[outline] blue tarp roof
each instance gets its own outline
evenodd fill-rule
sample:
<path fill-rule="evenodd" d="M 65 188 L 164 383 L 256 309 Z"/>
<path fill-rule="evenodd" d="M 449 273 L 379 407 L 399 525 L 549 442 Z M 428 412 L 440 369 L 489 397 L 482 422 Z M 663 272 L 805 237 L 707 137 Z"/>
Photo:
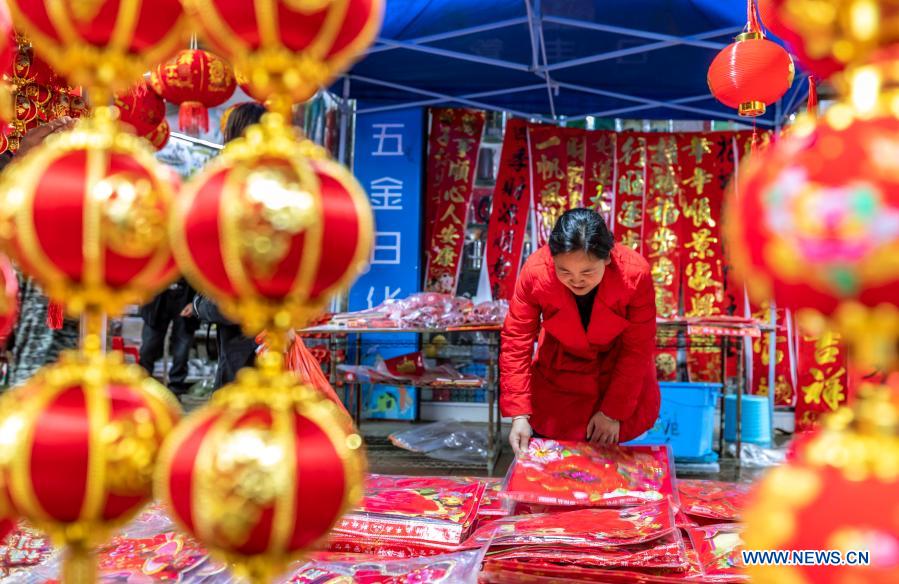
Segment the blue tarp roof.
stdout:
<path fill-rule="evenodd" d="M 385 21 L 377 43 L 334 90 L 362 101 L 362 111 L 409 105 L 467 105 L 549 120 L 587 116 L 648 119 L 737 119 L 735 112 L 712 99 L 706 81 L 707 68 L 718 51 L 730 43 L 747 22 L 745 0 L 387 0 Z M 772 105 L 760 123 L 773 126 L 778 111 L 783 118 L 798 107 L 807 91 L 804 75 L 800 74 L 778 108 Z"/>

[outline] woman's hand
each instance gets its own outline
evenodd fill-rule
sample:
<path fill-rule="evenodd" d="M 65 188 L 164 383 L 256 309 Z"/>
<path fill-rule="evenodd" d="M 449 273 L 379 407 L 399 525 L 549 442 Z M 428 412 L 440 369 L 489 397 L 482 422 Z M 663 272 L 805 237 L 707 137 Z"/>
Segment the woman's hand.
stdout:
<path fill-rule="evenodd" d="M 510 443 L 515 454 L 519 455 L 527 451 L 528 445 L 533 433 L 528 417 L 518 417 L 513 420 L 510 435 Z"/>
<path fill-rule="evenodd" d="M 609 417 L 598 411 L 591 419 L 588 424 L 586 437 L 589 442 L 597 444 L 617 444 L 619 440 L 620 422 Z"/>

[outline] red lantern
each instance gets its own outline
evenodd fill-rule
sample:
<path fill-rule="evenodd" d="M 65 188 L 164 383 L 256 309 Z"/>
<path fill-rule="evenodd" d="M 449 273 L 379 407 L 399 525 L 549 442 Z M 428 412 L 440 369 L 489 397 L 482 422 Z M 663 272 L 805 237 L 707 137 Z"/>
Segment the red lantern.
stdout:
<path fill-rule="evenodd" d="M 370 256 L 373 220 L 366 195 L 347 169 L 327 159 L 321 149 L 307 141 L 299 144 L 293 129 L 283 125 L 277 115 L 264 116 L 262 124 L 249 128 L 244 137 L 229 144 L 223 153 L 187 184 L 172 219 L 172 239 L 180 269 L 200 289 L 217 300 L 220 308 L 234 320 L 243 322 L 249 331 L 287 327 L 292 323 L 301 324 L 323 308 L 333 294 L 347 286 L 359 274 Z"/>
<path fill-rule="evenodd" d="M 64 74 L 76 84 L 115 90 L 124 90 L 137 81 L 150 66 L 163 61 L 175 52 L 184 40 L 185 22 L 180 2 L 176 0 L 96 0 L 89 2 L 77 2 L 54 0 L 10 0 L 9 4 L 16 23 L 28 36 L 41 55 L 48 59 L 56 70 Z"/>
<path fill-rule="evenodd" d="M 4 394 L 0 403 L 0 444 L 6 453 L 13 453 L 3 467 L 3 484 L 15 511 L 69 547 L 71 563 L 64 572 L 64 581 L 89 581 L 89 551 L 108 537 L 113 529 L 124 524 L 151 498 L 154 467 L 161 444 L 180 416 L 180 405 L 166 389 L 151 379 L 137 366 L 123 364 L 121 353 L 86 355 L 66 352 L 57 364 L 42 369 L 24 386 Z M 77 567 L 85 571 L 77 574 L 69 571 Z"/>
<path fill-rule="evenodd" d="M 0 237 L 20 267 L 38 281 L 51 298 L 66 302 L 70 311 L 81 312 L 87 306 L 118 313 L 126 304 L 140 304 L 177 275 L 164 226 L 176 186 L 158 164 L 145 142 L 135 136 L 118 132 L 110 111 L 102 107 L 92 119 L 83 121 L 74 130 L 53 135 L 38 149 L 8 167 L 2 175 L 3 210 L 0 214 Z"/>
<path fill-rule="evenodd" d="M 306 101 L 321 87 L 327 85 L 357 59 L 375 39 L 383 16 L 384 0 L 348 0 L 344 2 L 333 2 L 329 0 L 203 0 L 184 0 L 185 8 L 200 26 L 202 34 L 215 51 L 247 75 L 252 95 L 255 99 L 265 100 L 277 95 L 297 101 Z"/>
<path fill-rule="evenodd" d="M 176 429 L 163 447 L 157 472 L 156 493 L 180 525 L 214 553 L 237 565 L 253 583 L 269 582 L 294 559 L 325 537 L 338 519 L 361 500 L 365 469 L 361 437 L 351 430 L 352 423 L 331 401 L 320 399 L 310 387 L 298 386 L 293 373 L 283 372 L 274 379 L 254 369 L 244 369 L 235 384 L 216 392 L 210 404 L 195 412 Z"/>
<path fill-rule="evenodd" d="M 209 129 L 208 109 L 223 104 L 233 95 L 236 85 L 233 71 L 228 63 L 213 53 L 201 50 L 184 50 L 171 60 L 158 66 L 153 73 L 151 82 L 158 93 L 168 101 L 180 105 L 179 118 L 179 129 L 196 135 L 201 127 L 207 133 Z"/>
<path fill-rule="evenodd" d="M 792 84 L 795 72 L 791 57 L 782 47 L 764 38 L 757 23 L 754 19 L 755 14 L 750 0 L 750 30 L 736 37 L 736 41 L 724 49 L 715 57 L 708 71 L 708 84 L 713 95 L 723 104 L 736 109 L 741 116 L 753 117 L 763 115 L 767 106 L 775 102 L 783 96 Z"/>
<path fill-rule="evenodd" d="M 142 81 L 127 92 L 116 95 L 114 103 L 119 113 L 119 121 L 132 127 L 138 135 L 143 136 L 155 131 L 165 120 L 166 114 L 166 104 L 162 97 Z"/>
<path fill-rule="evenodd" d="M 14 268 L 7 257 L 0 254 L 0 295 L 0 330 L 0 346 L 4 345 L 13 329 L 18 318 L 18 294 L 19 290 L 18 281 Z M 4 517 L 2 506 L 0 506 L 0 517 Z M 4 537 L 0 534 L 0 540 Z"/>
<path fill-rule="evenodd" d="M 739 180 L 726 208 L 724 229 L 730 257 L 737 276 L 745 281 L 751 294 L 757 301 L 773 298 L 779 307 L 795 309 L 808 331 L 835 330 L 843 334 L 860 364 L 873 367 L 889 367 L 896 357 L 894 335 L 899 333 L 899 270 L 891 258 L 899 257 L 899 183 L 891 148 L 898 148 L 899 120 L 891 116 L 858 119 L 851 123 L 833 114 L 847 106 L 836 106 L 817 125 L 798 123 L 788 136 L 751 158 L 739 174 Z"/>
<path fill-rule="evenodd" d="M 883 303 L 899 304 L 899 269 L 886 258 L 899 257 L 899 178 L 892 158 L 882 153 L 894 145 L 899 149 L 899 121 L 890 116 L 858 121 L 844 128 L 835 128 L 828 116 L 815 127 L 797 127 L 790 135 L 754 157 L 740 173 L 735 195 L 730 198 L 725 227 L 734 264 L 756 299 L 774 298 L 781 308 L 809 308 L 831 315 L 842 301 L 855 300 L 871 308 Z"/>
<path fill-rule="evenodd" d="M 896 582 L 899 577 L 899 499 L 896 494 L 899 483 L 899 441 L 896 422 L 899 411 L 899 389 L 894 378 L 889 385 L 862 385 L 858 399 L 851 408 L 844 408 L 827 417 L 825 429 L 804 438 L 802 446 L 794 452 L 794 459 L 784 466 L 772 470 L 758 485 L 753 503 L 743 516 L 746 523 L 744 538 L 746 549 L 795 551 L 808 550 L 839 550 L 845 555 L 848 551 L 870 553 L 869 565 L 746 566 L 753 583 L 835 584 L 855 581 L 873 584 Z"/>
<path fill-rule="evenodd" d="M 845 63 L 841 62 L 832 55 L 829 47 L 823 51 L 818 48 L 811 49 L 815 52 L 813 53 L 806 49 L 806 45 L 800 35 L 792 29 L 782 14 L 784 0 L 758 0 L 758 7 L 762 20 L 771 33 L 786 43 L 797 57 L 804 68 L 820 79 L 827 79 L 843 70 Z M 820 48 L 820 42 L 816 43 Z"/>

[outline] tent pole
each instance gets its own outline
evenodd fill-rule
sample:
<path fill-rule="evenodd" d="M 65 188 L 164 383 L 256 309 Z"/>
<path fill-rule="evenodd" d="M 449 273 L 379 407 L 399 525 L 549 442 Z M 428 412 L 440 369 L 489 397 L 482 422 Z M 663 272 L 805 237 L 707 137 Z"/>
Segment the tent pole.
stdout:
<path fill-rule="evenodd" d="M 434 99 L 424 100 L 387 106 L 368 108 L 357 110 L 357 114 L 382 112 L 413 107 L 418 107 L 436 105 L 448 101 L 439 97 Z M 496 90 L 470 94 L 459 96 L 463 99 L 477 99 L 487 97 L 500 96 L 523 92 L 539 90 L 544 88 L 544 83 L 515 88 Z M 709 97 L 705 96 L 706 100 Z"/>
<path fill-rule="evenodd" d="M 487 24 L 459 29 L 452 31 L 420 37 L 412 39 L 408 39 L 404 42 L 417 45 L 426 43 L 452 39 L 467 35 L 490 31 L 528 23 L 527 17 L 518 17 Z M 377 45 L 367 50 L 366 55 L 399 49 L 403 47 L 392 45 Z"/>

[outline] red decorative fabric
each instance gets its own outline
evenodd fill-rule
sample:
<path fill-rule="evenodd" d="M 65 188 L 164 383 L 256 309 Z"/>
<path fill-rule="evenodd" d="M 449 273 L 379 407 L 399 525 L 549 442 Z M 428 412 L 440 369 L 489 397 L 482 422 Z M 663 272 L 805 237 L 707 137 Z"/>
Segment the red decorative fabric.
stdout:
<path fill-rule="evenodd" d="M 6 342 L 18 319 L 19 309 L 19 302 L 18 297 L 19 289 L 17 276 L 10 260 L 4 255 L 0 254 L 0 347 Z"/>
<path fill-rule="evenodd" d="M 544 246 L 529 258 L 519 278 L 503 329 L 500 365 L 502 372 L 501 408 L 505 416 L 530 414 L 532 427 L 541 435 L 557 439 L 580 440 L 585 438 L 589 420 L 597 410 L 621 422 L 620 441 L 634 439 L 651 427 L 657 418 L 660 400 L 654 362 L 656 313 L 651 275 L 646 260 L 622 245 L 616 245 L 597 294 L 588 331 L 584 331 L 573 295 L 557 278 L 549 249 Z M 539 337 L 537 359 L 533 360 L 533 348 Z"/>
<path fill-rule="evenodd" d="M 681 217 L 678 201 L 682 197 L 681 188 L 678 137 L 670 134 L 646 135 L 648 169 L 646 175 L 642 250 L 651 265 L 658 317 L 669 319 L 677 316 L 680 303 L 681 277 L 681 260 L 680 253 L 683 243 L 680 231 L 684 221 Z"/>
<path fill-rule="evenodd" d="M 543 439 L 533 439 L 527 452 L 520 456 L 511 468 L 503 497 L 516 502 L 558 506 L 609 507 L 634 505 L 671 498 L 676 501 L 677 494 L 673 487 L 673 475 L 669 448 L 659 446 L 596 446 L 583 443 L 561 442 Z"/>
<path fill-rule="evenodd" d="M 615 190 L 615 178 L 617 147 L 617 132 L 588 132 L 585 137 L 586 143 L 586 150 L 584 166 L 584 206 L 591 208 L 602 215 L 611 228 L 613 221 Z"/>
<path fill-rule="evenodd" d="M 498 175 L 494 191 L 487 237 L 487 261 L 493 298 L 497 300 L 511 298 L 521 265 L 521 257 L 530 209 L 530 161 L 527 140 L 527 121 L 515 118 L 507 121 Z"/>

